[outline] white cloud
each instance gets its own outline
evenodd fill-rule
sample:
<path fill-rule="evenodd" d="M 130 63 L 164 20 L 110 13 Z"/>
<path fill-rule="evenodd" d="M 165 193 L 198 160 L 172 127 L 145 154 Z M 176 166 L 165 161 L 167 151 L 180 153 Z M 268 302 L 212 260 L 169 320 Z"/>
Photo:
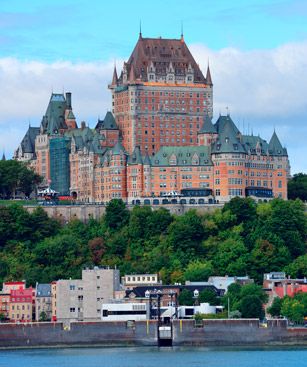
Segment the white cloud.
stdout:
<path fill-rule="evenodd" d="M 287 146 L 294 172 L 307 170 L 307 163 L 300 158 L 307 155 L 304 141 L 307 134 L 306 114 L 307 110 L 306 88 L 307 82 L 307 42 L 284 45 L 275 49 L 246 51 L 230 48 L 214 51 L 201 44 L 190 45 L 191 51 L 205 73 L 209 57 L 214 87 L 214 108 L 216 116 L 228 106 L 234 119 L 242 127 L 245 120 L 245 131 L 249 123 L 255 133 L 259 133 L 269 140 L 274 126 L 283 143 Z M 74 111 L 78 121 L 86 120 L 93 127 L 98 115 L 103 117 L 107 110 L 111 108 L 111 98 L 107 86 L 112 77 L 113 62 L 72 63 L 65 61 L 54 62 L 50 64 L 36 61 L 22 61 L 12 58 L 2 58 L 0 64 L 0 153 L 3 148 L 11 154 L 24 134 L 30 119 L 32 126 L 38 126 L 47 106 L 51 92 L 71 91 Z"/>

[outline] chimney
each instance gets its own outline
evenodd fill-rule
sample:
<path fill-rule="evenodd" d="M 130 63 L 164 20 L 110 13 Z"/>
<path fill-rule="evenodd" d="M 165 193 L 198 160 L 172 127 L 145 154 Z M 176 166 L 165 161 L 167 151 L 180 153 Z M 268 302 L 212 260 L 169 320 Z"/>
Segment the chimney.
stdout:
<path fill-rule="evenodd" d="M 68 92 L 66 94 L 66 104 L 68 109 L 72 109 L 71 102 L 71 94 L 72 93 Z"/>

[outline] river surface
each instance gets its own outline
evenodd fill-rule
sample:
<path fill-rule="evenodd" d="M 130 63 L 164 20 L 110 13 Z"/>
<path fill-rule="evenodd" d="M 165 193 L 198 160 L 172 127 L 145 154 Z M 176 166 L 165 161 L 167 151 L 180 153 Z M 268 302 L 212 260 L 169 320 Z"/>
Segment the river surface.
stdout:
<path fill-rule="evenodd" d="M 233 348 L 196 348 L 178 347 L 168 348 L 140 347 L 136 348 L 128 347 L 117 348 L 83 348 L 49 349 L 7 350 L 0 350 L 0 367 L 105 367 L 196 367 L 201 366 L 214 367 L 307 367 L 307 348 L 255 348 L 251 349 Z"/>

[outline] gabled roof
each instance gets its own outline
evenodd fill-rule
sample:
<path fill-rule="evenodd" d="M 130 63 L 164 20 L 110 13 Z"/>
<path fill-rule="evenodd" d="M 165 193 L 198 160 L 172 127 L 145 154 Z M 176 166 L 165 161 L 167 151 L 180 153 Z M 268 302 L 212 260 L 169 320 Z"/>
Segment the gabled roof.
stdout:
<path fill-rule="evenodd" d="M 212 164 L 210 153 L 210 148 L 205 146 L 186 146 L 182 147 L 170 146 L 163 146 L 151 159 L 151 166 L 172 166 L 170 165 L 178 166 L 189 166 L 193 165 L 200 166 L 207 166 Z M 170 164 L 171 160 L 176 160 L 176 164 Z"/>
<path fill-rule="evenodd" d="M 166 75 L 166 74 L 171 62 L 175 70 L 176 74 L 184 75 L 190 63 L 194 71 L 194 83 L 206 83 L 206 80 L 183 39 L 173 39 L 151 38 L 144 38 L 140 36 L 136 45 L 126 65 L 128 74 L 128 76 L 132 65 L 133 65 L 135 76 L 143 81 L 147 81 L 147 68 L 152 62 L 156 69 L 156 75 Z"/>
<path fill-rule="evenodd" d="M 121 142 L 119 140 L 115 145 L 115 146 L 110 149 L 113 155 L 121 155 L 119 154 L 124 153 L 126 154 L 125 150 Z"/>
<path fill-rule="evenodd" d="M 283 148 L 277 135 L 274 129 L 274 132 L 270 140 L 268 148 L 269 150 L 269 154 L 275 156 L 287 156 L 287 150 L 284 148 Z"/>
<path fill-rule="evenodd" d="M 22 153 L 35 153 L 35 141 L 37 134 L 38 136 L 40 132 L 40 128 L 36 127 L 30 127 L 29 125 L 29 127 L 22 141 L 21 140 L 21 145 Z"/>
<path fill-rule="evenodd" d="M 143 162 L 141 152 L 139 147 L 137 146 L 136 146 L 132 154 L 129 155 L 127 162 L 127 164 L 132 165 L 143 164 Z"/>
<path fill-rule="evenodd" d="M 67 117 L 67 119 L 75 119 L 75 117 L 72 111 L 73 110 L 69 110 Z"/>
<path fill-rule="evenodd" d="M 198 134 L 211 133 L 217 133 L 216 128 L 212 123 L 212 117 L 211 119 L 207 113 L 204 117 L 202 126 L 198 132 Z"/>
<path fill-rule="evenodd" d="M 95 128 L 97 130 L 104 130 L 102 129 L 111 130 L 118 130 L 118 127 L 116 123 L 115 119 L 113 115 L 110 111 L 108 111 L 105 116 L 104 120 L 99 120 L 99 118 Z"/>
<path fill-rule="evenodd" d="M 257 154 L 257 148 L 259 147 L 261 151 L 261 154 L 267 154 L 268 150 L 268 145 L 267 141 L 263 139 L 258 136 L 250 135 L 242 135 L 241 138 L 242 144 L 244 145 L 246 152 L 248 152 L 252 154 Z"/>
<path fill-rule="evenodd" d="M 151 161 L 149 156 L 147 151 L 145 155 L 143 158 L 143 164 L 145 165 L 149 165 L 149 166 L 151 165 Z"/>

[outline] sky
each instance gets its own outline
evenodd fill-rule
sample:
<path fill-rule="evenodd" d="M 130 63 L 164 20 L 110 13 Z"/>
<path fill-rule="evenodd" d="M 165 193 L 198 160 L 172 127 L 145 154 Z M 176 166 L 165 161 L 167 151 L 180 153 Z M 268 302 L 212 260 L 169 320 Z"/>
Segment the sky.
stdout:
<path fill-rule="evenodd" d="M 182 24 L 185 41 L 204 73 L 209 60 L 214 87 L 214 120 L 228 109 L 232 118 L 243 133 L 252 133 L 268 140 L 275 129 L 282 143 L 288 150 L 292 173 L 307 172 L 307 0 L 301 0 L 182 0 L 129 1 L 77 0 L 0 0 L 0 154 L 4 151 L 7 157 L 11 157 L 24 135 L 29 125 L 38 127 L 46 109 L 51 93 L 72 92 L 73 109 L 79 123 L 83 120 L 91 127 L 110 110 L 111 100 L 107 85 L 111 81 L 114 62 L 120 70 L 124 61 L 128 59 L 138 39 L 140 23 L 143 37 L 180 38 Z"/>

